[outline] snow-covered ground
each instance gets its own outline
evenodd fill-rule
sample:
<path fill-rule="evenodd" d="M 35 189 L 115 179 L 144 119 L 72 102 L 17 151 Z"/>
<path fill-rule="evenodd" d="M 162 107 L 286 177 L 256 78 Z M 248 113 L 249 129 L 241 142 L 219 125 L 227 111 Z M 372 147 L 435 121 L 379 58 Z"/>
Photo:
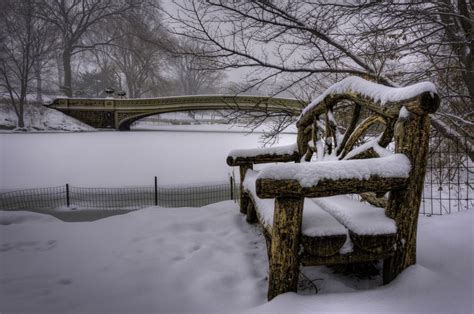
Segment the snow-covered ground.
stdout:
<path fill-rule="evenodd" d="M 326 267 L 304 268 L 305 276 L 314 280 L 320 293 L 307 288 L 297 293 L 282 294 L 267 304 L 266 297 L 266 274 L 268 270 L 264 239 L 256 228 L 247 224 L 234 203 L 228 201 L 199 208 L 164 208 L 152 207 L 128 214 L 106 218 L 95 222 L 65 223 L 49 216 L 26 212 L 0 212 L 0 244 L 1 258 L 0 287 L 0 312 L 56 313 L 173 313 L 249 312 L 258 313 L 358 312 L 363 313 L 473 313 L 473 240 L 474 210 L 440 217 L 420 217 L 419 228 L 418 264 L 409 268 L 389 285 L 380 286 L 381 278 L 360 280 L 335 274 Z"/>
<path fill-rule="evenodd" d="M 56 110 L 47 108 L 46 106 L 32 104 L 25 106 L 25 115 L 24 117 L 25 127 L 30 131 L 91 131 L 95 129 L 83 123 Z M 12 107 L 5 103 L 0 102 L 0 129 L 12 130 L 17 127 L 17 117 Z"/>

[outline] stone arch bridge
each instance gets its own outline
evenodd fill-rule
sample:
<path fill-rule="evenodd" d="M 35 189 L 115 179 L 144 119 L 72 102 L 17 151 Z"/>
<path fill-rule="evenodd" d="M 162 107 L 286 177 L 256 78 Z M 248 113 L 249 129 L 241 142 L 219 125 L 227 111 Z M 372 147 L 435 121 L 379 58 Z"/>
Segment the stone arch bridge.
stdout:
<path fill-rule="evenodd" d="M 185 96 L 137 99 L 115 99 L 109 98 L 103 99 L 61 98 L 54 100 L 49 107 L 56 109 L 89 125 L 96 128 L 114 128 L 120 130 L 130 130 L 130 125 L 134 122 L 142 118 L 153 115 L 170 112 L 197 110 L 236 110 L 284 112 L 289 114 L 298 115 L 304 107 L 305 103 L 296 99 L 277 98 L 257 96 L 205 95 L 194 95 L 192 96 Z"/>

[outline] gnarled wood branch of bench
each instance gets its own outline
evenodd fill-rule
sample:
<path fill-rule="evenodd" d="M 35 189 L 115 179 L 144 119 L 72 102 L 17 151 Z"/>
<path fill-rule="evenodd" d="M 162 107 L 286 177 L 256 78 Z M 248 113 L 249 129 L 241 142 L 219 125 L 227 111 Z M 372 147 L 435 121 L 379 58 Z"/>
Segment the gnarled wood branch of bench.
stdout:
<path fill-rule="evenodd" d="M 276 162 L 285 162 L 298 161 L 300 157 L 296 145 L 289 145 L 285 146 L 281 146 L 276 148 L 270 147 L 271 148 L 250 149 L 246 149 L 234 150 L 230 152 L 226 160 L 227 164 L 230 166 L 239 166 L 251 164 L 256 164 Z"/>
<path fill-rule="evenodd" d="M 371 192 L 384 193 L 393 190 L 404 188 L 407 184 L 407 178 L 384 178 L 373 176 L 366 180 L 354 179 L 324 180 L 320 181 L 316 186 L 310 187 L 302 187 L 297 180 L 257 179 L 256 184 L 257 196 L 261 198 L 292 197 L 304 197 L 313 198 L 347 194 L 353 194 L 365 192 Z"/>

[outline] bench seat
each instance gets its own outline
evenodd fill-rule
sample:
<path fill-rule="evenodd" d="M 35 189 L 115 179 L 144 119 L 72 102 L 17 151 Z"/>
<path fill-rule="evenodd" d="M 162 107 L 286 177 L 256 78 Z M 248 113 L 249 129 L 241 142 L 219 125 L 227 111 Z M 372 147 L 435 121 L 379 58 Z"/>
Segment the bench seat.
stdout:
<path fill-rule="evenodd" d="M 369 205 L 343 195 L 309 199 L 305 197 L 301 230 L 302 236 L 302 243 L 305 253 L 317 256 L 326 257 L 338 254 L 345 255 L 353 252 L 354 246 L 368 253 L 382 253 L 390 251 L 395 243 L 397 230 L 394 220 L 387 217 L 383 209 Z M 265 229 L 267 235 L 271 235 L 271 230 L 273 225 L 274 205 L 274 199 L 262 199 L 256 196 L 256 181 L 260 172 L 248 169 L 245 176 L 244 189 L 252 200 L 259 221 Z"/>
<path fill-rule="evenodd" d="M 385 209 L 370 205 L 344 195 L 339 195 L 330 197 L 314 198 L 312 201 L 329 213 L 349 230 L 350 237 L 355 246 L 369 253 L 380 253 L 390 251 L 393 247 L 396 241 L 396 237 L 397 229 L 395 221 L 385 215 Z"/>
<path fill-rule="evenodd" d="M 305 199 L 304 206 L 302 224 L 302 243 L 305 251 L 312 255 L 323 256 L 331 256 L 338 253 L 345 254 L 352 251 L 352 245 L 347 228 L 309 199 Z M 258 172 L 253 170 L 248 170 L 245 175 L 244 188 L 251 198 L 256 211 L 258 220 L 264 228 L 267 236 L 272 234 L 274 205 L 275 199 L 262 199 L 257 197 L 256 193 L 255 182 L 258 176 Z"/>

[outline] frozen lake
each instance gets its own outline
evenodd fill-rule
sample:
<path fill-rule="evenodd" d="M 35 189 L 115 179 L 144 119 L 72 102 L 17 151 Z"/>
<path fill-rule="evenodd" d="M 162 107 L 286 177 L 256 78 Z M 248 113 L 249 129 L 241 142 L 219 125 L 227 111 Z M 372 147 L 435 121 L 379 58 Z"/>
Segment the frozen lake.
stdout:
<path fill-rule="evenodd" d="M 235 148 L 253 148 L 262 146 L 261 134 L 251 134 L 231 132 L 183 131 L 142 131 L 120 132 L 56 133 L 0 134 L 0 189 L 13 189 L 58 186 L 67 183 L 75 186 L 102 187 L 152 185 L 154 176 L 158 176 L 159 185 L 168 185 L 222 181 L 227 180 L 232 170 L 225 162 L 228 152 Z M 280 136 L 278 145 L 286 145 L 296 141 L 296 134 L 285 134 Z"/>

